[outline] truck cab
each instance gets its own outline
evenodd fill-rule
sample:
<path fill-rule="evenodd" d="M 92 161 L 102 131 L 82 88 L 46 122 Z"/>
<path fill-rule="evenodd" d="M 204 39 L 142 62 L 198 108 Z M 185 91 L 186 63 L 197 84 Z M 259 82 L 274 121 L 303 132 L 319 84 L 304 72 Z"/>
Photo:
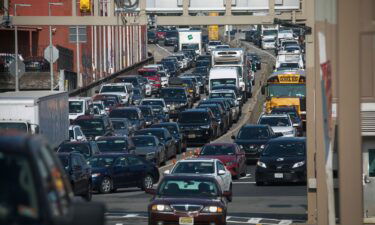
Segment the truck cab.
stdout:
<path fill-rule="evenodd" d="M 78 116 L 90 114 L 93 114 L 93 107 L 94 107 L 92 99 L 89 97 L 71 97 L 73 98 L 69 98 L 69 120 L 71 121 L 75 120 Z"/>

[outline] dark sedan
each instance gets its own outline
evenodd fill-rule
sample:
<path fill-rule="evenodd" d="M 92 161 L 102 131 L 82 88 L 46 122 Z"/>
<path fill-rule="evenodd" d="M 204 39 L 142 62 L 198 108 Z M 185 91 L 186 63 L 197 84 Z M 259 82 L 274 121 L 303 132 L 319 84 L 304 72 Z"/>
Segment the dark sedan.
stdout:
<path fill-rule="evenodd" d="M 166 163 L 167 159 L 166 150 L 164 144 L 159 141 L 158 138 L 152 135 L 137 135 L 131 138 L 131 139 L 135 146 L 136 146 L 135 150 L 135 154 L 142 157 L 149 161 L 154 162 L 156 165 L 161 166 L 161 165 Z"/>
<path fill-rule="evenodd" d="M 75 152 L 70 153 L 58 153 L 58 157 L 64 168 L 70 182 L 75 195 L 78 196 L 82 196 L 85 200 L 90 201 L 92 197 L 92 186 L 91 171 L 91 167 L 88 165 L 86 160 L 82 154 Z"/>
<path fill-rule="evenodd" d="M 152 106 L 146 105 L 141 105 L 137 107 L 141 110 L 142 115 L 145 120 L 145 126 L 148 127 L 158 122 L 159 121 L 157 117 L 154 115 L 153 111 Z"/>
<path fill-rule="evenodd" d="M 155 116 L 158 120 L 162 122 L 166 122 L 169 121 L 169 114 L 164 112 L 163 107 L 161 106 L 153 106 L 152 109 Z"/>
<path fill-rule="evenodd" d="M 255 174 L 256 185 L 262 185 L 266 183 L 271 183 L 290 182 L 299 183 L 297 182 L 306 183 L 306 138 L 300 138 L 294 137 L 288 138 L 280 138 L 269 141 L 258 162 L 256 167 Z"/>
<path fill-rule="evenodd" d="M 152 189 L 146 189 L 146 192 L 154 195 L 148 207 L 149 223 L 150 225 L 163 224 L 211 224 L 222 225 L 226 224 L 227 204 L 226 196 L 230 196 L 230 192 L 223 192 L 214 177 L 198 175 L 169 175 L 164 177 L 158 186 L 158 190 Z"/>
<path fill-rule="evenodd" d="M 264 149 L 268 141 L 273 138 L 278 137 L 272 130 L 270 126 L 266 125 L 257 125 L 245 124 L 240 130 L 236 136 L 232 136 L 232 138 L 236 144 L 237 144 L 244 150 L 246 155 L 246 159 L 249 161 L 253 160 L 257 160 Z"/>
<path fill-rule="evenodd" d="M 186 136 L 182 133 L 178 123 L 174 122 L 163 122 L 165 123 L 161 123 L 153 125 L 152 128 L 164 128 L 168 129 L 168 130 L 175 139 L 176 141 L 176 145 L 177 151 L 178 153 L 185 152 L 187 148 L 187 143 Z"/>
<path fill-rule="evenodd" d="M 169 129 L 161 128 L 148 128 L 146 129 L 140 130 L 135 132 L 135 135 L 152 135 L 156 136 L 159 140 L 159 141 L 165 145 L 167 153 L 167 158 L 171 158 L 176 156 L 177 152 L 175 144 L 175 140 L 168 130 Z"/>
<path fill-rule="evenodd" d="M 89 162 L 92 168 L 92 175 L 93 189 L 97 190 L 101 193 L 107 193 L 116 191 L 119 188 L 134 187 L 138 187 L 142 189 L 151 188 L 159 179 L 159 172 L 157 167 L 152 163 L 138 156 L 130 154 L 124 154 L 110 153 L 108 154 L 101 154 L 90 159 Z"/>
<path fill-rule="evenodd" d="M 145 127 L 145 121 L 142 115 L 142 113 L 140 109 L 136 107 L 120 107 L 122 108 L 117 108 L 111 111 L 109 115 L 110 118 L 125 118 L 129 120 L 130 121 L 132 126 L 131 129 L 136 130 L 137 130 L 141 129 Z"/>

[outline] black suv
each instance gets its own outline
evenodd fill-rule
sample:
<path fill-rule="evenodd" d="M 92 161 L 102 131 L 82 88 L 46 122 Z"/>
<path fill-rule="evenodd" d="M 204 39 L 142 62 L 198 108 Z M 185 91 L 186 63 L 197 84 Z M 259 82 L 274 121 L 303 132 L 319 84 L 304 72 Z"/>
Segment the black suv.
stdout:
<path fill-rule="evenodd" d="M 274 133 L 272 129 L 269 125 L 257 125 L 247 124 L 242 126 L 240 130 L 236 136 L 232 135 L 232 139 L 234 139 L 234 143 L 238 144 L 245 152 L 247 160 L 257 160 L 264 149 L 269 140 L 280 136 Z"/>
<path fill-rule="evenodd" d="M 163 98 L 166 104 L 169 109 L 169 117 L 172 118 L 177 118 L 179 113 L 180 112 L 191 107 L 192 103 L 189 98 L 188 95 L 186 88 L 182 87 L 170 87 L 166 88 L 162 88 L 160 93 L 160 97 Z"/>
<path fill-rule="evenodd" d="M 73 125 L 79 125 L 84 134 L 88 139 L 93 140 L 99 137 L 104 136 L 112 136 L 114 133 L 114 129 L 110 120 L 108 116 L 104 115 L 83 115 L 78 117 L 73 121 Z"/>
<path fill-rule="evenodd" d="M 102 203 L 86 202 L 79 202 L 73 201 L 73 194 L 67 176 L 58 159 L 47 143 L 38 137 L 14 136 L 9 136 L 1 135 L 0 140 L 0 194 L 2 213 L 0 217 L 0 224 L 35 224 L 42 225 L 59 224 L 63 225 L 78 224 L 105 225 L 104 220 L 105 207 Z"/>
<path fill-rule="evenodd" d="M 73 142 L 65 142 L 59 145 L 58 149 L 57 147 L 57 152 L 62 153 L 64 153 L 77 152 L 81 154 L 87 159 L 96 155 L 100 154 L 100 151 L 98 146 L 96 142 L 94 141 L 75 141 Z"/>
<path fill-rule="evenodd" d="M 192 144 L 204 144 L 213 140 L 218 136 L 218 124 L 215 119 L 215 117 L 211 110 L 206 108 L 207 109 L 190 109 L 180 113 L 178 118 L 178 122 L 180 127 L 182 131 L 187 137 L 188 142 Z"/>
<path fill-rule="evenodd" d="M 141 129 L 145 127 L 145 121 L 142 115 L 142 113 L 140 109 L 136 107 L 120 107 L 122 108 L 117 108 L 111 111 L 109 115 L 110 118 L 125 118 L 129 120 L 131 124 L 131 129 L 136 130 L 134 131 Z"/>
<path fill-rule="evenodd" d="M 178 123 L 174 122 L 162 122 L 164 123 L 155 124 L 150 127 L 153 128 L 166 128 L 175 139 L 176 143 L 177 154 L 178 153 L 185 152 L 187 148 L 187 141 L 186 136 L 182 133 Z"/>
<path fill-rule="evenodd" d="M 73 152 L 69 153 L 58 153 L 58 157 L 60 160 L 67 174 L 72 187 L 73 191 L 76 196 L 82 196 L 85 200 L 90 201 L 92 197 L 92 191 L 91 166 L 88 165 L 86 160 L 83 155 L 77 152 Z"/>

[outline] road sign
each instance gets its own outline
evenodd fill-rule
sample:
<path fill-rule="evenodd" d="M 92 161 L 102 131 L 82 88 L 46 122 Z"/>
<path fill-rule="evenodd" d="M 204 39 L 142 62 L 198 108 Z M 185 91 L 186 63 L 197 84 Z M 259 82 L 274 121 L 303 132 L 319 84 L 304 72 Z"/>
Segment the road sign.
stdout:
<path fill-rule="evenodd" d="M 58 49 L 54 46 L 52 46 L 52 63 L 56 62 L 56 61 L 59 57 L 59 53 Z M 44 57 L 47 61 L 51 63 L 50 56 L 50 51 L 51 47 L 49 46 L 47 46 L 44 51 Z"/>
<path fill-rule="evenodd" d="M 18 76 L 19 78 L 22 77 L 22 76 L 25 72 L 25 65 L 19 58 L 18 60 Z M 13 76 L 15 77 L 16 75 L 16 62 L 14 59 L 9 66 L 9 73 Z"/>

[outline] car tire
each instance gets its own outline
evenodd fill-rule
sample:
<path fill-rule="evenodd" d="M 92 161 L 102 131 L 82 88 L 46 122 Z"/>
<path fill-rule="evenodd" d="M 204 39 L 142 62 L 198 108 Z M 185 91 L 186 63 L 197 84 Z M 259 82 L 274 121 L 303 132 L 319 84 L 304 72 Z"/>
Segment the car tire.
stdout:
<path fill-rule="evenodd" d="M 90 182 L 89 181 L 87 193 L 82 196 L 86 201 L 91 201 L 92 197 L 92 183 Z"/>
<path fill-rule="evenodd" d="M 104 177 L 100 184 L 99 191 L 101 193 L 106 194 L 110 193 L 113 189 L 113 185 L 112 180 L 108 177 Z"/>
<path fill-rule="evenodd" d="M 152 188 L 154 184 L 154 180 L 152 176 L 150 174 L 146 174 L 144 178 L 143 177 L 142 182 L 141 189 L 144 190 L 147 188 Z"/>

